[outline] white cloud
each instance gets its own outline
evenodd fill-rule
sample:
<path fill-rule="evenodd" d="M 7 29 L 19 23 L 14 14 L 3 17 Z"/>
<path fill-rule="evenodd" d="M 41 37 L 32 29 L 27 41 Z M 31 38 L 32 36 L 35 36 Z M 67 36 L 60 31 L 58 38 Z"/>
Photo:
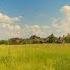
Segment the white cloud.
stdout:
<path fill-rule="evenodd" d="M 36 25 L 25 25 L 23 29 L 23 33 L 24 37 L 28 37 L 32 35 L 36 35 L 41 37 L 45 37 L 49 35 L 48 34 L 52 33 L 50 32 L 49 31 L 50 27 L 46 25 L 45 26 L 43 25 L 44 26 Z M 50 29 L 50 31 L 51 31 L 51 30 Z"/>
<path fill-rule="evenodd" d="M 17 20 L 18 22 L 22 17 L 23 16 L 11 17 L 2 13 L 0 13 L 0 23 L 11 24 L 15 24 Z"/>
<path fill-rule="evenodd" d="M 9 16 L 2 13 L 0 13 L 0 27 L 1 25 L 0 29 L 0 33 L 1 31 L 2 33 L 2 35 L 0 36 L 6 37 L 4 36 L 13 37 L 17 37 L 15 36 L 20 37 L 21 27 L 17 22 L 21 20 L 22 16 L 12 17 Z M 3 32 L 2 31 L 5 31 Z"/>
<path fill-rule="evenodd" d="M 62 9 L 64 13 L 65 16 L 66 14 L 67 18 L 69 16 L 70 18 L 70 6 L 68 5 L 66 5 L 62 7 Z"/>
<path fill-rule="evenodd" d="M 2 25 L 3 29 L 6 29 L 2 31 L 4 31 L 5 31 L 3 36 L 8 35 L 6 36 L 13 37 L 25 37 L 25 38 L 30 36 L 34 34 L 40 36 L 41 37 L 45 37 L 52 33 L 53 33 L 58 36 L 61 35 L 65 34 L 70 33 L 70 6 L 66 5 L 62 7 L 61 7 L 63 15 L 62 13 L 62 16 L 64 17 L 56 17 L 58 18 L 55 17 L 51 23 L 52 23 L 52 24 L 48 26 L 47 24 L 45 25 L 29 25 L 25 24 L 24 26 L 24 24 L 21 26 L 16 22 L 22 20 L 20 19 L 24 17 L 20 16 L 16 17 L 10 17 L 4 14 L 0 13 L 0 22 Z M 3 30 L 0 30 L 1 31 Z"/>

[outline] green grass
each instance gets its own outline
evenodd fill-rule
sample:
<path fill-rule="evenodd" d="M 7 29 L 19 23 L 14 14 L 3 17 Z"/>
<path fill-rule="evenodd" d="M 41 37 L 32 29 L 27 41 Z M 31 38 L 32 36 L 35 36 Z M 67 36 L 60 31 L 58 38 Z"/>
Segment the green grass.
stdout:
<path fill-rule="evenodd" d="M 70 44 L 36 44 L 38 45 L 34 44 L 35 45 L 31 44 L 32 45 L 27 44 L 29 45 L 10 45 L 12 46 L 6 45 L 1 45 L 0 48 L 0 70 L 70 70 Z"/>

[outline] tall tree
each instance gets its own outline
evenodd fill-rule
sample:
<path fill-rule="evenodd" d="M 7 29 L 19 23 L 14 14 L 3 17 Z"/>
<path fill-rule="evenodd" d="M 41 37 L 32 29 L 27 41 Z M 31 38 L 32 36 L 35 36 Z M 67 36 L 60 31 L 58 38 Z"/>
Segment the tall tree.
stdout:
<path fill-rule="evenodd" d="M 64 39 L 66 43 L 70 43 L 70 34 L 68 32 L 68 34 Z"/>
<path fill-rule="evenodd" d="M 54 34 L 52 34 L 46 38 L 46 42 L 49 43 L 56 43 L 57 41 L 57 37 L 54 36 Z"/>

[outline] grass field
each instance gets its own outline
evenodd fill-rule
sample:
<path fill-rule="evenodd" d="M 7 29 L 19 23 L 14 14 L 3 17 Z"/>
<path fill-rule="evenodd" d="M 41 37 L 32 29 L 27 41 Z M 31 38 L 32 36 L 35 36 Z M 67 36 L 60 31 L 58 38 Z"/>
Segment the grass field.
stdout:
<path fill-rule="evenodd" d="M 70 44 L 37 44 L 39 45 L 33 44 L 35 45 L 10 45 L 12 46 L 6 45 L 1 45 L 0 48 L 0 70 L 70 70 Z"/>

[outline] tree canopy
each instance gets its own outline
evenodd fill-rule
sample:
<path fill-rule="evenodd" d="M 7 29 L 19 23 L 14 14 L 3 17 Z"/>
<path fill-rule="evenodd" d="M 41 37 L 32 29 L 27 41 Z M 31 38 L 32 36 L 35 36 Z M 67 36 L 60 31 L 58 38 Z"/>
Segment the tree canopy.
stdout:
<path fill-rule="evenodd" d="M 53 34 L 49 35 L 48 37 L 44 38 L 38 37 L 40 36 L 33 35 L 28 38 L 25 39 L 21 38 L 13 38 L 6 40 L 0 40 L 0 44 L 7 44 L 12 45 L 12 44 L 16 45 L 25 44 L 36 44 L 49 43 L 70 43 L 70 34 L 69 33 L 65 36 L 64 34 L 61 38 L 61 36 L 57 37 Z"/>

